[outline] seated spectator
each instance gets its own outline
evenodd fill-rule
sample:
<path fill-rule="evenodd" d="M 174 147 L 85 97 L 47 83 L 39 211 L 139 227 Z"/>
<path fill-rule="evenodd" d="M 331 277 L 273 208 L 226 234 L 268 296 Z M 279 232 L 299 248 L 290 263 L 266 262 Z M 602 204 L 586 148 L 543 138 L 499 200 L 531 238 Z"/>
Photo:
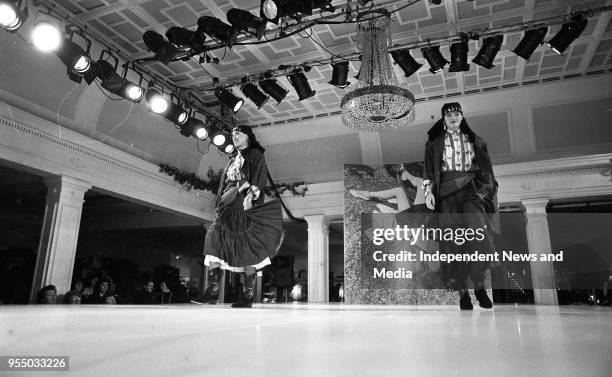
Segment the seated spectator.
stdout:
<path fill-rule="evenodd" d="M 116 300 L 114 296 L 112 295 L 108 295 L 103 299 L 105 300 L 104 304 L 112 305 L 116 305 Z"/>
<path fill-rule="evenodd" d="M 89 297 L 93 295 L 93 292 L 97 283 L 98 278 L 99 277 L 95 276 L 94 277 L 90 277 L 87 281 L 88 282 L 88 286 L 84 287 L 81 293 L 82 293 L 82 300 L 84 303 L 88 303 Z"/>
<path fill-rule="evenodd" d="M 78 291 L 73 289 L 69 291 L 64 295 L 64 304 L 73 304 L 80 305 L 81 303 L 81 293 Z"/>
<path fill-rule="evenodd" d="M 93 293 L 88 299 L 87 304 L 105 304 L 105 298 L 111 294 L 110 289 L 110 283 L 108 279 L 102 278 L 97 280 Z"/>
<path fill-rule="evenodd" d="M 160 304 L 168 304 L 172 302 L 172 292 L 168 287 L 165 281 L 161 281 L 159 284 L 160 291 L 157 296 L 157 303 Z"/>
<path fill-rule="evenodd" d="M 144 285 L 142 289 L 138 291 L 134 298 L 134 304 L 143 305 L 150 305 L 155 304 L 155 296 L 153 292 L 154 288 L 154 282 L 150 280 L 147 280 Z"/>
<path fill-rule="evenodd" d="M 57 294 L 57 290 L 55 286 L 53 285 L 47 285 L 39 290 L 37 294 L 37 299 L 36 304 L 56 304 Z"/>

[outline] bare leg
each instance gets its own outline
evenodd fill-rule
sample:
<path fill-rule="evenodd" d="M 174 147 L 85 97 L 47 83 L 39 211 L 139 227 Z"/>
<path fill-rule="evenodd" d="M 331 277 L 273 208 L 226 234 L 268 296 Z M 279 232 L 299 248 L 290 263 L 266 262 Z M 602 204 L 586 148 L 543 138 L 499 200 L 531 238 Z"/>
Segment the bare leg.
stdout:
<path fill-rule="evenodd" d="M 396 198 L 398 205 L 398 212 L 400 212 L 410 208 L 410 204 L 408 199 L 402 187 L 396 187 L 391 189 L 375 192 L 369 192 L 369 196 L 372 198 L 389 199 Z"/>

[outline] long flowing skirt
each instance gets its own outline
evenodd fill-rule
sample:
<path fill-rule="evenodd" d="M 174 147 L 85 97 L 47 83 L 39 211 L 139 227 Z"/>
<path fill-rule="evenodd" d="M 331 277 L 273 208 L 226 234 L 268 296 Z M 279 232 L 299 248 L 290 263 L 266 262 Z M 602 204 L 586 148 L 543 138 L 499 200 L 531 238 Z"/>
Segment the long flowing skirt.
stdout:
<path fill-rule="evenodd" d="M 204 253 L 208 261 L 220 262 L 223 268 L 231 269 L 231 267 L 260 266 L 265 261 L 276 254 L 282 241 L 283 234 L 282 225 L 283 221 L 280 201 L 276 199 L 254 206 L 245 212 L 242 203 L 243 199 L 239 194 L 234 201 L 218 212 L 205 238 Z"/>

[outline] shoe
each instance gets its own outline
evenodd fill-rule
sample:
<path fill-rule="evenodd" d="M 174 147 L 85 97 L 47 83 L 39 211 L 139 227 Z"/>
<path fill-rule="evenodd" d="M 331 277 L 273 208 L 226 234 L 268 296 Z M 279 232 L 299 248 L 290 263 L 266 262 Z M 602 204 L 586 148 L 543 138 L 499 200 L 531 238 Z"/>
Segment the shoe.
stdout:
<path fill-rule="evenodd" d="M 215 268 L 209 272 L 208 281 L 207 287 L 203 296 L 196 301 L 206 303 L 213 305 L 217 303 L 219 296 L 220 281 L 222 273 L 221 268 Z"/>
<path fill-rule="evenodd" d="M 473 310 L 473 305 L 468 291 L 466 290 L 461 290 L 460 293 L 460 309 L 463 310 Z"/>
<path fill-rule="evenodd" d="M 252 306 L 254 295 L 254 287 L 255 283 L 256 275 L 255 273 L 249 275 L 245 275 L 245 279 L 242 293 L 239 296 L 236 302 L 231 305 L 232 308 L 251 308 Z"/>
<path fill-rule="evenodd" d="M 484 288 L 480 288 L 482 289 L 478 289 L 474 290 L 475 297 L 476 297 L 478 301 L 481 308 L 490 309 L 493 307 L 493 304 L 491 300 L 490 300 L 486 291 Z"/>
<path fill-rule="evenodd" d="M 370 198 L 369 193 L 368 191 L 350 190 L 349 193 L 353 196 L 360 199 L 369 200 Z"/>

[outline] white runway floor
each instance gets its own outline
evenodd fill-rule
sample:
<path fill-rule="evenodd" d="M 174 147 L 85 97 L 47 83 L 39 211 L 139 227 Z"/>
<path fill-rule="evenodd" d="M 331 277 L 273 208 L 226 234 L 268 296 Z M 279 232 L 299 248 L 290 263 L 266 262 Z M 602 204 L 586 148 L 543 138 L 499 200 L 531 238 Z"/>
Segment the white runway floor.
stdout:
<path fill-rule="evenodd" d="M 250 309 L 231 309 L 228 305 L 138 306 L 0 306 L 0 355 L 66 355 L 70 357 L 70 370 L 66 372 L 0 372 L 0 376 L 127 376 L 131 377 L 236 376 L 465 376 L 612 377 L 612 308 L 568 306 L 564 307 L 512 306 L 496 306 L 493 311 L 477 308 L 472 312 L 461 312 L 454 307 L 370 306 L 298 304 L 259 304 Z"/>

